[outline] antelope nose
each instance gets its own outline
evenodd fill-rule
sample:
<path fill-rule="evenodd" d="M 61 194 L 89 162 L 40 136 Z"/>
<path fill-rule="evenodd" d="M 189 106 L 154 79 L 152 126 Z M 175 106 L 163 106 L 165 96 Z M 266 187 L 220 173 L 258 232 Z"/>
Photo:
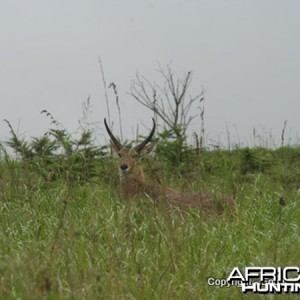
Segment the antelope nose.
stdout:
<path fill-rule="evenodd" d="M 128 165 L 127 164 L 123 164 L 120 166 L 121 170 L 126 171 L 124 170 L 128 169 Z"/>

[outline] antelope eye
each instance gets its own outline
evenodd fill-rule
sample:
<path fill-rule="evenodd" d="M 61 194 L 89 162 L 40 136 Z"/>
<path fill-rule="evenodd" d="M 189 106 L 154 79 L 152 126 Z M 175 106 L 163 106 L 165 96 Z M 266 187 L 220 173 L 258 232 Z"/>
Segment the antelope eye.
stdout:
<path fill-rule="evenodd" d="M 119 153 L 117 153 L 118 157 L 121 158 L 121 154 Z"/>

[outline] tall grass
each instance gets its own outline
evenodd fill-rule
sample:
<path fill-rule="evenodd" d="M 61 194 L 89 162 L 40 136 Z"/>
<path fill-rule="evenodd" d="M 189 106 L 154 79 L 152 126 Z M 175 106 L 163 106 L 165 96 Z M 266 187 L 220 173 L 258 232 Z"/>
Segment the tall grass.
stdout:
<path fill-rule="evenodd" d="M 225 217 L 218 219 L 205 219 L 196 211 L 183 213 L 174 208 L 171 212 L 164 207 L 157 207 L 148 198 L 127 202 L 118 196 L 116 184 L 117 176 L 114 160 L 108 155 L 90 156 L 73 146 L 70 153 L 35 155 L 21 159 L 14 159 L 8 156 L 3 146 L 0 168 L 0 299 L 209 299 L 241 299 L 241 291 L 238 287 L 223 288 L 208 285 L 207 278 L 226 278 L 233 267 L 258 266 L 287 266 L 299 264 L 299 246 L 300 208 L 298 191 L 300 175 L 299 167 L 300 149 L 287 147 L 271 150 L 261 148 L 249 149 L 202 151 L 199 157 L 193 149 L 186 148 L 179 164 L 174 167 L 174 158 L 161 151 L 143 163 L 149 180 L 158 178 L 176 188 L 193 189 L 211 189 L 223 191 L 236 197 L 239 207 L 239 220 L 233 221 Z M 84 171 L 75 167 L 85 162 L 86 176 L 76 176 Z M 52 178 L 43 175 L 51 171 L 56 175 Z M 67 141 L 77 144 L 70 136 Z M 26 151 L 33 151 L 29 143 Z"/>
<path fill-rule="evenodd" d="M 147 158 L 143 163 L 148 180 L 160 184 L 167 184 L 180 190 L 214 190 L 223 192 L 234 197 L 237 201 L 239 209 L 239 220 L 226 217 L 208 219 L 195 210 L 183 213 L 175 207 L 170 211 L 167 207 L 154 205 L 147 197 L 127 202 L 118 195 L 118 177 L 115 159 L 111 157 L 108 146 L 95 146 L 91 126 L 86 120 L 82 121 L 80 131 L 75 137 L 64 129 L 49 112 L 44 110 L 44 114 L 50 119 L 51 128 L 41 137 L 26 141 L 19 138 L 10 123 L 11 138 L 0 146 L 0 299 L 240 299 L 243 295 L 238 287 L 223 288 L 209 285 L 208 278 L 227 278 L 233 267 L 260 266 L 284 266 L 299 265 L 299 234 L 300 220 L 299 216 L 300 148 L 287 147 L 271 150 L 261 147 L 206 151 L 202 145 L 195 149 L 170 138 L 167 131 L 158 135 L 156 154 Z M 9 155 L 8 146 L 15 151 L 15 156 Z M 86 115 L 89 110 L 89 101 L 85 107 Z"/>

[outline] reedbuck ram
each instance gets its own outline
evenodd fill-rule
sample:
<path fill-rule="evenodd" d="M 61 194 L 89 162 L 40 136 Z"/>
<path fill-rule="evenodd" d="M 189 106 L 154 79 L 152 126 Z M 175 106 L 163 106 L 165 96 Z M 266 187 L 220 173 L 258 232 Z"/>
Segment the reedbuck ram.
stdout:
<path fill-rule="evenodd" d="M 155 122 L 153 118 L 153 126 L 149 135 L 144 141 L 132 148 L 124 147 L 118 139 L 114 136 L 105 119 L 104 118 L 104 123 L 111 140 L 111 145 L 113 149 L 119 157 L 120 186 L 121 194 L 124 198 L 128 199 L 145 195 L 156 202 L 163 202 L 169 205 L 176 206 L 183 210 L 187 210 L 191 208 L 199 209 L 201 213 L 208 215 L 219 215 L 227 210 L 237 216 L 237 208 L 236 201 L 228 195 L 218 192 L 201 191 L 195 192 L 183 192 L 161 185 L 152 185 L 145 183 L 143 170 L 140 164 L 141 158 L 151 152 L 155 146 L 150 142 L 155 132 Z"/>

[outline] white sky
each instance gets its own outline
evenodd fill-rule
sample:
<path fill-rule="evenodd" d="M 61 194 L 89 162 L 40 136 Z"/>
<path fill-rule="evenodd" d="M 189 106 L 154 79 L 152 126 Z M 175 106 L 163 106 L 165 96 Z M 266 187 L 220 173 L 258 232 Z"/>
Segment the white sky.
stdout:
<path fill-rule="evenodd" d="M 107 115 L 102 81 L 98 60 L 101 55 L 107 83 L 116 82 L 119 93 L 125 137 L 133 138 L 137 123 L 144 132 L 144 125 L 151 126 L 151 113 L 133 101 L 128 93 L 137 70 L 151 81 L 162 82 L 157 72 L 158 61 L 163 67 L 171 61 L 171 66 L 179 77 L 189 70 L 193 71 L 193 80 L 190 93 L 196 95 L 204 88 L 206 92 L 205 126 L 209 144 L 219 139 L 226 139 L 227 126 L 233 143 L 237 138 L 251 145 L 253 127 L 267 140 L 272 139 L 279 140 L 284 121 L 287 120 L 286 139 L 299 143 L 300 124 L 298 118 L 300 107 L 300 1 L 294 0 L 130 0 L 84 0 L 25 0 L 0 0 L 0 97 L 1 101 L 0 120 L 0 141 L 9 137 L 9 131 L 2 119 L 8 119 L 17 130 L 27 138 L 43 134 L 49 127 L 49 120 L 39 112 L 47 108 L 69 131 L 76 131 L 81 116 L 82 104 L 90 94 L 93 113 L 90 120 L 99 122 L 99 142 L 103 141 L 103 118 Z M 112 90 L 108 90 L 111 101 L 112 119 L 119 121 Z M 115 130 L 118 136 L 118 127 L 116 123 Z"/>

